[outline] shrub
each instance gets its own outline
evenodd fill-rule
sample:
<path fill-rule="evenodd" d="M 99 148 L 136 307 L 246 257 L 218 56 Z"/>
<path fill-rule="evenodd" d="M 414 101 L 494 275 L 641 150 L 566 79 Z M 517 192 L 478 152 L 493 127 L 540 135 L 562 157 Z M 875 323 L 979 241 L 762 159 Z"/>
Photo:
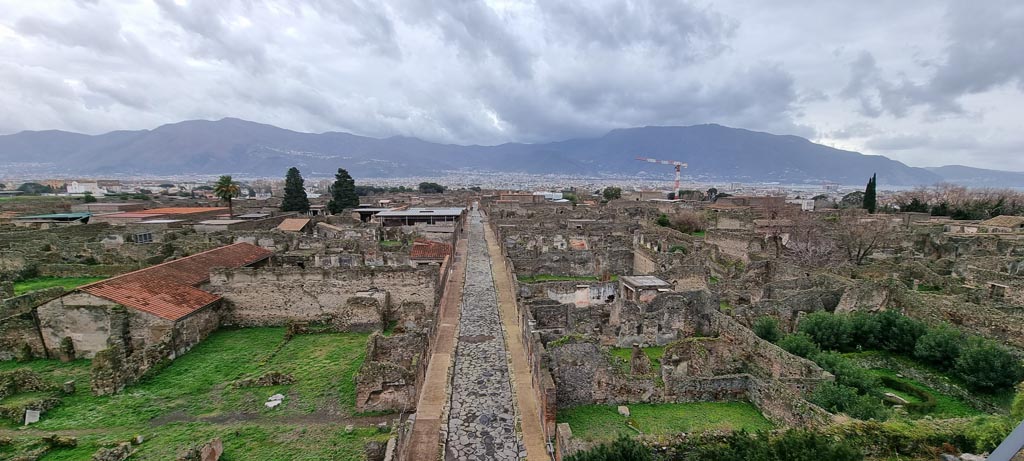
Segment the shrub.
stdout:
<path fill-rule="evenodd" d="M 651 450 L 635 440 L 625 436 L 619 436 L 621 437 L 609 444 L 603 444 L 589 450 L 576 453 L 565 459 L 568 461 L 651 461 L 654 459 Z"/>
<path fill-rule="evenodd" d="M 776 344 L 788 352 L 795 355 L 806 358 L 810 358 L 815 355 L 821 352 L 817 344 L 806 333 L 797 333 L 786 335 Z"/>
<path fill-rule="evenodd" d="M 954 366 L 954 371 L 972 387 L 978 390 L 989 392 L 1007 388 L 1017 383 L 1024 374 L 1020 362 L 1009 352 L 1004 348 L 990 340 L 976 337 L 972 337 L 963 346 Z"/>
<path fill-rule="evenodd" d="M 758 337 L 767 341 L 774 343 L 781 339 L 782 335 L 777 318 L 770 316 L 763 316 L 756 320 L 753 326 L 753 330 Z"/>
<path fill-rule="evenodd" d="M 815 388 L 810 397 L 810 401 L 833 413 L 844 413 L 855 418 L 865 420 L 885 420 L 888 416 L 888 412 L 881 400 L 873 396 L 859 394 L 857 389 L 852 387 L 830 382 L 824 382 Z"/>
<path fill-rule="evenodd" d="M 861 312 L 855 312 L 848 318 L 849 346 L 853 349 L 861 350 L 862 349 L 869 350 L 879 348 L 879 323 L 875 315 Z"/>
<path fill-rule="evenodd" d="M 703 214 L 692 211 L 684 211 L 675 215 L 671 220 L 671 227 L 683 233 L 690 233 L 702 231 L 706 230 L 707 224 L 706 219 Z"/>
<path fill-rule="evenodd" d="M 959 355 L 963 336 L 958 330 L 946 324 L 930 329 L 918 339 L 913 355 L 923 361 L 945 369 L 953 367 L 956 359 Z"/>
<path fill-rule="evenodd" d="M 657 221 L 655 221 L 657 225 L 663 227 L 667 227 L 671 225 L 671 221 L 666 214 L 660 214 L 656 220 Z"/>
<path fill-rule="evenodd" d="M 828 312 L 821 311 L 808 314 L 799 324 L 798 331 L 807 334 L 820 347 L 825 350 L 843 350 L 849 343 L 849 326 L 844 317 L 838 316 Z"/>
<path fill-rule="evenodd" d="M 618 187 L 606 187 L 602 192 L 604 199 L 610 201 L 616 199 L 621 199 L 622 189 Z"/>
<path fill-rule="evenodd" d="M 877 391 L 880 383 L 877 377 L 840 354 L 835 352 L 827 351 L 811 357 L 819 366 L 836 376 L 836 383 L 855 388 L 864 394 L 873 393 Z"/>
<path fill-rule="evenodd" d="M 726 461 L 745 460 L 768 461 L 817 461 L 821 460 L 840 461 L 861 461 L 863 457 L 859 450 L 849 443 L 842 441 L 837 441 L 830 437 L 818 433 L 800 430 L 791 430 L 775 437 L 763 432 L 753 435 L 742 431 L 732 433 L 723 443 L 703 446 L 699 448 L 683 459 L 705 461 Z"/>
<path fill-rule="evenodd" d="M 882 349 L 901 354 L 909 354 L 913 352 L 918 339 L 926 333 L 926 327 L 920 322 L 893 311 L 884 311 L 876 316 L 878 327 L 878 344 Z"/>
<path fill-rule="evenodd" d="M 973 442 L 975 452 L 987 452 L 992 450 L 998 446 L 1010 433 L 1013 429 L 1013 426 L 1007 418 L 996 416 L 989 416 L 977 419 L 966 429 L 965 434 L 967 438 Z"/>
<path fill-rule="evenodd" d="M 1011 418 L 1014 420 L 1024 420 L 1024 383 L 1022 383 L 1017 385 L 1017 394 L 1016 394 L 1011 407 Z"/>

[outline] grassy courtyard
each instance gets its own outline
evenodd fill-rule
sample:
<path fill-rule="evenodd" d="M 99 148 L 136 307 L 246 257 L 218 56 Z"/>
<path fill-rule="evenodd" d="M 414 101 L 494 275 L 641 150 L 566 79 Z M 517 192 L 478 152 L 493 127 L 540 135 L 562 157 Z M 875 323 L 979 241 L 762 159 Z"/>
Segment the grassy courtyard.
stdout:
<path fill-rule="evenodd" d="M 645 354 L 650 359 L 652 371 L 659 372 L 661 365 L 660 361 L 664 353 L 664 346 L 652 346 L 650 347 L 643 347 L 642 349 Z M 610 349 L 610 354 L 625 363 L 627 371 L 632 355 L 632 348 L 622 348 L 616 347 Z"/>
<path fill-rule="evenodd" d="M 754 431 L 771 429 L 773 425 L 763 416 L 755 406 L 747 402 L 700 402 L 694 403 L 659 404 L 638 404 L 628 405 L 631 415 L 628 419 L 617 413 L 617 405 L 586 405 L 558 410 L 557 421 L 569 423 L 574 437 L 591 442 L 611 441 L 622 435 L 632 436 L 639 433 L 627 425 L 627 420 L 643 434 L 658 435 L 669 435 L 681 432 L 698 432 L 717 429 Z"/>
<path fill-rule="evenodd" d="M 16 282 L 14 286 L 15 295 L 20 295 L 28 292 L 57 286 L 61 286 L 66 290 L 70 290 L 80 286 L 105 279 L 105 277 L 39 277 Z"/>
<path fill-rule="evenodd" d="M 78 436 L 78 448 L 52 450 L 42 460 L 87 459 L 103 444 L 127 440 L 138 434 L 146 439 L 132 459 L 155 460 L 174 459 L 177 452 L 189 445 L 220 437 L 225 444 L 224 460 L 361 459 L 365 441 L 387 439 L 371 425 L 386 418 L 354 416 L 355 376 L 364 359 L 367 334 L 347 333 L 300 335 L 285 343 L 282 327 L 219 331 L 159 372 L 115 396 L 93 397 L 88 384 L 90 362 L 84 359 L 71 363 L 40 360 L 27 363 L 0 362 L 0 372 L 27 366 L 57 384 L 73 378 L 78 383 L 76 394 L 64 398 L 60 406 L 44 414 L 41 421 L 26 429 L 7 421 L 0 423 L 0 434 L 16 438 L 16 449 L 24 449 L 44 435 L 56 433 Z M 291 374 L 297 382 L 289 385 L 235 389 L 231 384 L 236 380 L 263 375 L 271 371 Z M 281 406 L 270 410 L 262 404 L 276 392 L 287 396 Z M 358 428 L 350 434 L 343 430 L 350 423 Z M 0 459 L 7 453 L 0 447 Z"/>

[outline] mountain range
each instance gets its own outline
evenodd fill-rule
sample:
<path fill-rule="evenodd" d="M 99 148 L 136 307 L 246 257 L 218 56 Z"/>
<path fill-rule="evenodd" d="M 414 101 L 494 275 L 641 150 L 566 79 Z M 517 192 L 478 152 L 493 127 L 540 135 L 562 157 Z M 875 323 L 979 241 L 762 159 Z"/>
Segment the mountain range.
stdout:
<path fill-rule="evenodd" d="M 636 161 L 638 156 L 687 162 L 690 167 L 683 173 L 693 180 L 750 182 L 863 184 L 875 172 L 881 185 L 903 186 L 926 185 L 943 181 L 988 186 L 1024 186 L 1024 174 L 959 166 L 918 169 L 888 158 L 832 148 L 795 136 L 770 134 L 712 124 L 678 127 L 644 127 L 613 130 L 602 136 L 544 143 L 509 143 L 491 146 L 441 144 L 408 137 L 373 138 L 340 132 L 305 133 L 233 118 L 215 121 L 195 120 L 164 125 L 151 130 L 115 131 L 96 136 L 62 131 L 28 131 L 0 136 L 0 167 L 17 174 L 55 173 L 85 176 L 120 175 L 207 175 L 227 173 L 243 176 L 282 176 L 290 166 L 297 166 L 306 177 L 329 176 L 339 167 L 347 168 L 354 177 L 402 177 L 439 175 L 470 171 L 655 179 L 672 177 L 671 167 Z"/>

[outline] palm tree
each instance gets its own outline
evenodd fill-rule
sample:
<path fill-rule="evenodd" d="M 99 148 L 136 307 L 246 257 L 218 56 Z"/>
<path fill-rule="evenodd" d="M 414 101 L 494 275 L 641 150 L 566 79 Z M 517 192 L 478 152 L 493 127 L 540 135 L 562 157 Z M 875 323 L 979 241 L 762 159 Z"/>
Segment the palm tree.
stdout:
<path fill-rule="evenodd" d="M 226 201 L 229 208 L 229 217 L 233 215 L 232 199 L 240 195 L 240 189 L 237 183 L 233 182 L 231 175 L 222 175 L 215 185 L 213 190 L 215 195 L 221 200 Z"/>

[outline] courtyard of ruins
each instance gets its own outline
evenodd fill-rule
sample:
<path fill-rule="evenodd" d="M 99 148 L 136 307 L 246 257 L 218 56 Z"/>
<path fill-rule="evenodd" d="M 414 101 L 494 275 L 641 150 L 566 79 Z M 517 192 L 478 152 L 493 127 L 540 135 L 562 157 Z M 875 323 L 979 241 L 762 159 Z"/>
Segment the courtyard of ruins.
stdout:
<path fill-rule="evenodd" d="M 641 196 L 609 200 L 552 201 L 531 193 L 463 190 L 435 194 L 391 193 L 363 198 L 364 206 L 341 213 L 286 213 L 263 201 L 238 201 L 231 219 L 214 199 L 172 205 L 103 201 L 87 206 L 70 198 L 1 200 L 0 249 L 0 455 L 21 460 L 215 459 L 308 460 L 568 460 L 625 437 L 680 461 L 737 433 L 805 431 L 858 445 L 869 459 L 931 459 L 941 453 L 990 452 L 1012 428 L 1024 339 L 1024 217 L 961 220 L 904 212 L 870 214 L 858 209 L 803 210 L 776 197 L 645 201 Z M 58 216 L 73 209 L 92 214 L 88 223 L 68 223 Z"/>

